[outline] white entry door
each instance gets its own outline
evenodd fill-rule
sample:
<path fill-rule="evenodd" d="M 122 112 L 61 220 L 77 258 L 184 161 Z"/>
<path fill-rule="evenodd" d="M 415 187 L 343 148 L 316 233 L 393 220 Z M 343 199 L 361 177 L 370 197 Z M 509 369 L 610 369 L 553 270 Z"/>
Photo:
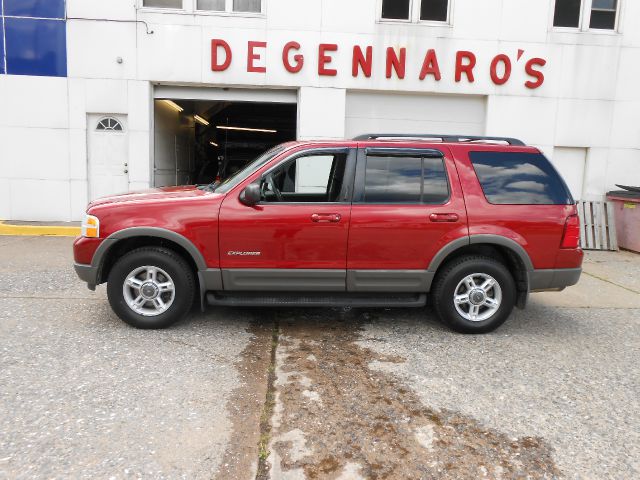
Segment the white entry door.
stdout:
<path fill-rule="evenodd" d="M 128 141 L 125 120 L 125 116 L 88 115 L 88 168 L 89 190 L 88 194 L 90 200 L 114 194 L 125 193 L 129 190 L 128 159 Z"/>

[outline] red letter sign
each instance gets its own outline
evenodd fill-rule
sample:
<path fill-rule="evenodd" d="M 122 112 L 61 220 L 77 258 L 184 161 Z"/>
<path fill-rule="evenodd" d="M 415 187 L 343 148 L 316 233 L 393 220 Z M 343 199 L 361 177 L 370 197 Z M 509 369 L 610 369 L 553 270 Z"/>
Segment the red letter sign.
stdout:
<path fill-rule="evenodd" d="M 525 70 L 527 74 L 536 79 L 535 81 L 529 81 L 525 82 L 525 86 L 531 89 L 535 89 L 541 86 L 544 82 L 545 77 L 541 71 L 533 69 L 533 66 L 538 66 L 542 67 L 546 65 L 546 60 L 539 58 L 532 58 L 526 63 Z"/>
<path fill-rule="evenodd" d="M 461 82 L 462 73 L 465 73 L 469 82 L 472 83 L 474 82 L 473 68 L 475 67 L 476 63 L 476 59 L 475 55 L 471 52 L 467 51 L 458 51 L 456 55 L 455 82 Z M 466 58 L 468 60 L 468 64 L 463 64 L 462 60 Z"/>
<path fill-rule="evenodd" d="M 230 47 L 228 43 L 223 40 L 219 39 L 212 39 L 211 44 L 211 70 L 217 72 L 226 70 L 230 66 L 232 58 L 232 52 Z M 225 52 L 226 58 L 222 64 L 218 63 L 218 47 L 222 47 Z"/>
<path fill-rule="evenodd" d="M 404 79 L 405 75 L 406 48 L 400 48 L 400 57 L 399 59 L 393 47 L 387 47 L 386 70 L 386 78 L 391 78 L 392 74 L 392 66 L 395 71 L 399 79 Z"/>
<path fill-rule="evenodd" d="M 419 78 L 420 80 L 424 80 L 427 75 L 433 75 L 436 81 L 441 81 L 441 73 L 439 67 L 436 53 L 434 49 L 429 49 L 426 54 L 423 63 Z"/>
<path fill-rule="evenodd" d="M 319 47 L 318 70 L 318 74 L 324 76 L 337 76 L 337 70 L 333 69 L 326 68 L 327 64 L 331 63 L 332 58 L 324 52 L 332 52 L 338 50 L 338 45 L 334 44 L 320 44 Z"/>
<path fill-rule="evenodd" d="M 497 85 L 502 85 L 506 83 L 509 79 L 511 74 L 512 65 L 510 60 L 508 56 L 504 54 L 498 54 L 492 61 L 490 67 L 490 73 L 492 81 Z M 504 62 L 504 73 L 502 77 L 498 77 L 497 66 L 499 62 Z"/>
<path fill-rule="evenodd" d="M 292 49 L 296 50 L 300 50 L 300 45 L 298 42 L 292 41 L 286 44 L 283 49 L 282 58 L 284 66 L 287 71 L 291 73 L 298 73 L 302 68 L 304 64 L 304 59 L 303 55 L 299 54 L 295 54 L 293 58 L 296 63 L 295 65 L 291 65 L 289 61 L 289 53 Z"/>
<path fill-rule="evenodd" d="M 369 78 L 371 77 L 372 63 L 372 46 L 366 46 L 366 59 L 360 46 L 356 45 L 353 48 L 352 71 L 352 76 L 357 78 L 359 71 L 359 67 L 365 76 L 365 77 Z"/>
<path fill-rule="evenodd" d="M 266 67 L 256 66 L 254 64 L 254 60 L 260 60 L 262 56 L 258 53 L 254 53 L 254 48 L 266 48 L 267 44 L 266 42 L 256 41 L 249 41 L 248 44 L 247 70 L 247 72 L 253 72 L 262 73 L 266 72 Z"/>

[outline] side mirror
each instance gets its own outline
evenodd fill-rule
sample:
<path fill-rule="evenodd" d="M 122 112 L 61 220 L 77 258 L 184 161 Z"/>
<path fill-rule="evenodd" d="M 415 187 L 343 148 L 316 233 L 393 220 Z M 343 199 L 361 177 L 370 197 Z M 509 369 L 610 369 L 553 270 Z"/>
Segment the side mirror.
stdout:
<path fill-rule="evenodd" d="M 261 196 L 260 186 L 256 183 L 252 183 L 247 186 L 240 194 L 239 199 L 242 203 L 248 206 L 253 206 L 260 202 Z"/>

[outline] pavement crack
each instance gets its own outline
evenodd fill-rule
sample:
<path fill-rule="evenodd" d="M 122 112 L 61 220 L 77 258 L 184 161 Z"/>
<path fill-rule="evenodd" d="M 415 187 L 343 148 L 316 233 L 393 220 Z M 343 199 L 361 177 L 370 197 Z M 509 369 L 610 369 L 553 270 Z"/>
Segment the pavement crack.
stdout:
<path fill-rule="evenodd" d="M 268 368 L 267 387 L 264 404 L 260 420 L 260 436 L 258 444 L 258 465 L 255 480 L 269 480 L 269 466 L 268 461 L 272 427 L 271 424 L 271 419 L 274 413 L 276 389 L 275 385 L 276 379 L 276 354 L 278 346 L 280 333 L 280 328 L 277 316 L 275 313 L 271 339 L 270 362 Z"/>
<path fill-rule="evenodd" d="M 174 338 L 164 338 L 160 341 L 167 343 L 171 343 L 191 348 L 198 351 L 203 354 L 207 357 L 218 362 L 225 363 L 229 363 L 231 359 L 212 354 L 210 350 L 197 345 Z"/>
<path fill-rule="evenodd" d="M 583 271 L 584 274 L 605 282 L 623 289 L 635 294 L 640 294 L 640 291 L 638 291 L 628 287 L 612 281 L 604 277 L 585 271 Z"/>
<path fill-rule="evenodd" d="M 25 295 L 6 295 L 0 294 L 0 299 L 13 299 L 36 300 L 77 300 L 95 302 L 100 302 L 104 303 L 104 299 L 96 297 L 59 297 L 47 296 Z"/>
<path fill-rule="evenodd" d="M 243 351 L 239 359 L 234 366 L 241 378 L 241 383 L 233 392 L 226 405 L 232 425 L 232 432 L 219 469 L 214 477 L 221 480 L 234 479 L 253 478 L 259 467 L 260 443 L 262 437 L 263 419 L 270 415 L 270 411 L 265 411 L 265 398 L 269 398 L 270 374 L 275 350 L 274 335 L 277 342 L 277 324 L 272 314 L 261 313 L 251 320 L 248 330 L 252 335 L 252 339 Z"/>

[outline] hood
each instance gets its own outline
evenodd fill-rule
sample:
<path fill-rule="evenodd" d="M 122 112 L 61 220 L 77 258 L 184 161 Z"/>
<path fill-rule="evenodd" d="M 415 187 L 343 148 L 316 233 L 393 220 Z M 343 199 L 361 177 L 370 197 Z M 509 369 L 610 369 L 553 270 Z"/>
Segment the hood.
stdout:
<path fill-rule="evenodd" d="M 194 197 L 199 197 L 212 193 L 197 188 L 194 184 L 189 186 L 162 187 L 116 195 L 99 198 L 93 201 L 89 204 L 88 209 L 94 207 L 109 204 L 129 202 L 161 201 L 170 199 Z"/>

